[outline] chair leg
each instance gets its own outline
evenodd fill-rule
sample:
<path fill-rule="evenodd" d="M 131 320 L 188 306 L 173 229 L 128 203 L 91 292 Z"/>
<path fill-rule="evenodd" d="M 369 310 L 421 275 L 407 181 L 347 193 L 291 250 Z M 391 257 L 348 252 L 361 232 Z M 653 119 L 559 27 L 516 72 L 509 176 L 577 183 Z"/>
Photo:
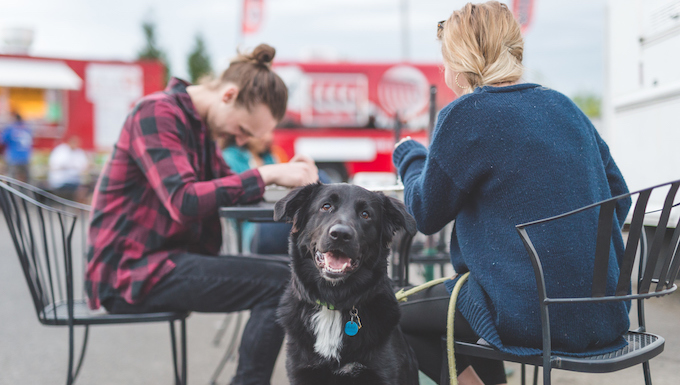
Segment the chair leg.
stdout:
<path fill-rule="evenodd" d="M 231 340 L 223 356 L 210 379 L 210 385 L 214 385 L 217 384 L 217 379 L 221 373 L 224 368 L 226 364 L 232 357 L 236 349 L 237 342 L 239 338 L 243 314 L 244 313 L 240 312 L 236 314 L 236 320 Z"/>
<path fill-rule="evenodd" d="M 89 333 L 89 325 L 85 325 L 85 330 L 83 335 L 83 339 L 82 346 L 79 359 L 75 371 L 73 375 L 73 381 L 75 382 L 76 378 L 77 378 L 83 363 L 86 351 L 88 341 Z"/>
<path fill-rule="evenodd" d="M 525 364 L 521 364 L 521 384 L 524 385 L 526 384 L 526 366 Z"/>
<path fill-rule="evenodd" d="M 67 372 L 67 380 L 66 385 L 72 385 L 75 379 L 73 375 L 74 357 L 74 346 L 75 342 L 74 329 L 74 325 L 70 323 L 69 328 L 69 356 Z"/>
<path fill-rule="evenodd" d="M 643 371 L 645 383 L 647 385 L 652 385 L 651 374 L 650 368 L 649 361 L 646 361 L 642 363 L 643 367 Z"/>
<path fill-rule="evenodd" d="M 176 336 L 174 321 L 169 321 L 170 327 L 171 341 L 171 345 L 173 361 L 175 380 L 176 385 L 184 385 L 181 381 L 179 372 L 177 355 Z"/>
<path fill-rule="evenodd" d="M 543 369 L 543 385 L 550 385 L 551 383 L 551 366 L 546 367 L 544 364 Z M 537 376 L 535 376 L 535 385 L 537 381 Z M 536 375 L 537 373 L 537 369 L 539 368 L 536 368 Z"/>
<path fill-rule="evenodd" d="M 218 347 L 231 322 L 235 316 L 233 313 L 228 313 L 225 317 L 222 323 L 218 329 L 213 339 L 213 345 Z"/>
<path fill-rule="evenodd" d="M 533 385 L 537 385 L 538 383 L 538 372 L 539 368 L 538 366 L 534 366 L 533 384 Z"/>
<path fill-rule="evenodd" d="M 184 317 L 181 321 L 181 343 L 182 365 L 182 385 L 187 385 L 187 348 L 186 325 L 186 320 Z"/>

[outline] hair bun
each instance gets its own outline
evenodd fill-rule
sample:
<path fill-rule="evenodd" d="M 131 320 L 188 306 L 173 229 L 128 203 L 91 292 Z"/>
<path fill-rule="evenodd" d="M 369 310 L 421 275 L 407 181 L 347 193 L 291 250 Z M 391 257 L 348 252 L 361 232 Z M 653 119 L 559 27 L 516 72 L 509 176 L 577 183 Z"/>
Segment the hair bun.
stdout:
<path fill-rule="evenodd" d="M 255 48 L 251 54 L 251 56 L 257 63 L 261 65 L 270 66 L 275 56 L 276 50 L 272 47 L 266 44 L 260 44 Z"/>

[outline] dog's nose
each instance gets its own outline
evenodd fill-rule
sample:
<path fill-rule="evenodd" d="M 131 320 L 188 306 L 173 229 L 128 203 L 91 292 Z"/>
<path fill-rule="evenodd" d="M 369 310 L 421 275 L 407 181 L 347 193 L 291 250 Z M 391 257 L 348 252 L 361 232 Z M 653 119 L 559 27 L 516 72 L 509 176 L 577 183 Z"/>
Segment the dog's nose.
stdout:
<path fill-rule="evenodd" d="M 330 228 L 329 233 L 330 237 L 334 240 L 346 241 L 350 241 L 352 238 L 352 232 L 350 227 L 346 225 L 340 224 L 335 224 Z"/>

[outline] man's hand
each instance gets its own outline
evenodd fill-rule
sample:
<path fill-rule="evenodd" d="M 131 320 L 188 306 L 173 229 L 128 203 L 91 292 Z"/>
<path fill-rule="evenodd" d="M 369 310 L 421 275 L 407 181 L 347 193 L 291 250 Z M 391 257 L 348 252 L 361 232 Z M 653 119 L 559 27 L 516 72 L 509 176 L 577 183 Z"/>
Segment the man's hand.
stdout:
<path fill-rule="evenodd" d="M 313 160 L 307 156 L 301 155 L 296 155 L 287 163 L 265 165 L 258 168 L 262 178 L 266 185 L 274 184 L 286 187 L 296 187 L 318 182 L 318 170 Z"/>

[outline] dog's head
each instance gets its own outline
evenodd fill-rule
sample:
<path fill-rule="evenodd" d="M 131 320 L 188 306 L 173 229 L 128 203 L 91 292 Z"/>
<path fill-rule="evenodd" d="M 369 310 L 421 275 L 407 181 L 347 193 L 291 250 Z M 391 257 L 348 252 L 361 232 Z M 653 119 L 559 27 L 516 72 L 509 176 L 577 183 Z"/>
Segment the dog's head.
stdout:
<path fill-rule="evenodd" d="M 373 192 L 355 185 L 343 184 L 312 184 L 294 190 L 275 204 L 274 220 L 284 220 L 293 223 L 292 235 L 293 247 L 299 247 L 298 256 L 306 260 L 293 262 L 303 264 L 308 268 L 314 267 L 322 278 L 335 285 L 362 270 L 372 271 L 388 255 L 384 250 L 389 246 L 396 231 L 404 229 L 412 235 L 416 232 L 415 220 L 406 211 L 403 203 L 378 192 Z"/>

